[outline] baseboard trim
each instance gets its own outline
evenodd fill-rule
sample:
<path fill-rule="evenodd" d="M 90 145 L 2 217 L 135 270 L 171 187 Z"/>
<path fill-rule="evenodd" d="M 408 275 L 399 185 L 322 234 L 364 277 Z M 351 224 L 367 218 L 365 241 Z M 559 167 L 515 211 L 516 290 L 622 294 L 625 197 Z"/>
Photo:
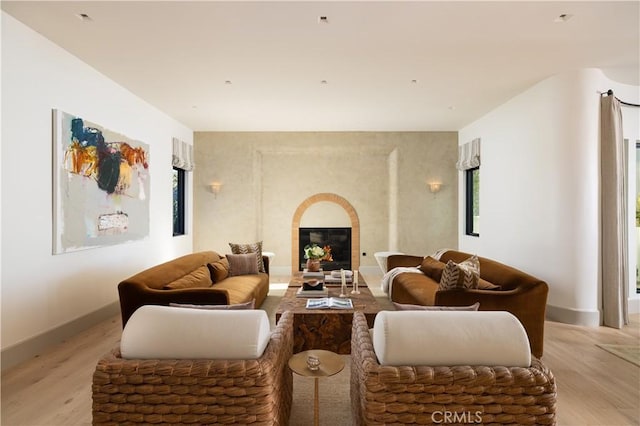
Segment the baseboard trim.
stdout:
<path fill-rule="evenodd" d="M 596 311 L 580 310 L 562 307 L 547 305 L 546 308 L 546 319 L 553 321 L 569 324 L 582 326 L 597 327 L 600 325 L 600 312 Z"/>
<path fill-rule="evenodd" d="M 69 338 L 76 335 L 85 330 L 120 313 L 119 301 L 116 301 L 97 310 L 67 323 L 4 349 L 1 353 L 1 359 L 0 370 L 4 371 L 21 363 L 41 354 L 50 347 L 60 343 Z"/>

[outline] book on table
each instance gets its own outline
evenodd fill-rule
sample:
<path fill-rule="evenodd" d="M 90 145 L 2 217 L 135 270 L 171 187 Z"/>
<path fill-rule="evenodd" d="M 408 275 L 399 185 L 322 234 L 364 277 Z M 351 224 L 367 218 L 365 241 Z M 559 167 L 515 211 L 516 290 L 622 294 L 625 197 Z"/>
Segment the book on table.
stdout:
<path fill-rule="evenodd" d="M 328 297 L 330 298 L 312 299 L 307 300 L 306 309 L 353 309 L 353 304 L 351 299 L 346 298 Z"/>
<path fill-rule="evenodd" d="M 318 271 L 309 271 L 305 268 L 302 273 L 303 277 L 306 278 L 310 278 L 323 279 L 324 277 L 324 272 L 322 268 Z"/>

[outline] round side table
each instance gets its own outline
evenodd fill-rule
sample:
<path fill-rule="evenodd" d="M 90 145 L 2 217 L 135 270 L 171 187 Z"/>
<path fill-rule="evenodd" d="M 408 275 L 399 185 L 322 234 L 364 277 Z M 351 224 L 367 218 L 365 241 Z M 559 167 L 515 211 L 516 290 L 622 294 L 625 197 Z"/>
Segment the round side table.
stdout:
<path fill-rule="evenodd" d="M 332 376 L 342 371 L 345 365 L 344 361 L 341 356 L 333 352 L 325 350 L 308 350 L 296 354 L 291 357 L 288 364 L 292 371 L 301 376 L 306 377 L 313 377 L 315 382 L 314 385 L 314 425 L 319 426 L 319 378 Z M 308 367 L 307 362 L 309 355 L 315 355 L 320 362 L 318 370 L 312 370 Z"/>

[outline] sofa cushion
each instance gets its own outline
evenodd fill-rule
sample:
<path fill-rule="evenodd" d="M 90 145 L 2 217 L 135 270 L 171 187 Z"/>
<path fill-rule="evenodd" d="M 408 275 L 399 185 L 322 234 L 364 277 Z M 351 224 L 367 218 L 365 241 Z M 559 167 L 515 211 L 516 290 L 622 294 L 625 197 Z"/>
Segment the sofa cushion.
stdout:
<path fill-rule="evenodd" d="M 252 301 L 242 303 L 227 305 L 201 305 L 189 304 L 171 303 L 168 305 L 172 307 L 185 308 L 195 309 L 216 310 L 236 310 L 251 309 L 255 309 L 255 299 L 250 300 Z"/>
<path fill-rule="evenodd" d="M 420 270 L 426 275 L 434 279 L 435 281 L 440 282 L 443 271 L 445 268 L 445 263 L 439 261 L 430 256 L 426 256 L 419 267 Z"/>
<path fill-rule="evenodd" d="M 260 306 L 266 297 L 268 290 L 268 282 L 269 278 L 266 273 L 255 274 L 240 276 L 230 276 L 221 282 L 214 284 L 212 288 L 217 289 L 222 289 L 227 292 L 229 300 L 229 304 L 234 304 L 245 303 L 255 299 L 256 306 Z"/>
<path fill-rule="evenodd" d="M 421 273 L 401 273 L 394 278 L 391 290 L 391 294 L 392 300 L 401 303 L 435 305 L 435 295 L 438 290 L 438 282 L 434 280 L 430 277 Z"/>
<path fill-rule="evenodd" d="M 439 286 L 439 290 L 449 290 L 457 288 L 477 288 L 480 273 L 480 269 L 478 257 L 475 255 L 458 264 L 450 260 L 447 262 L 443 271 Z"/>
<path fill-rule="evenodd" d="M 127 323 L 122 333 L 121 350 L 122 358 L 135 359 L 256 359 L 261 356 L 270 339 L 270 325 L 266 312 L 262 310 L 210 310 L 181 308 L 177 309 L 169 306 L 145 305 L 136 310 Z"/>
<path fill-rule="evenodd" d="M 216 283 L 225 279 L 229 275 L 229 271 L 230 267 L 229 262 L 227 258 L 223 258 L 218 261 L 207 264 L 213 283 Z"/>
<path fill-rule="evenodd" d="M 258 267 L 256 262 L 254 253 L 250 253 L 246 254 L 232 254 L 226 255 L 229 263 L 229 276 L 234 276 L 254 274 L 258 274 Z"/>
<path fill-rule="evenodd" d="M 373 347 L 380 364 L 396 366 L 441 366 L 474 365 L 521 367 L 529 367 L 531 363 L 531 356 L 527 334 L 519 320 L 507 311 L 485 311 L 475 312 L 453 311 L 381 311 L 375 318 L 373 330 Z"/>
<path fill-rule="evenodd" d="M 266 272 L 263 261 L 262 248 L 262 241 L 248 244 L 229 243 L 229 245 L 233 254 L 242 254 L 255 253 L 257 267 L 259 272 L 263 273 Z"/>
<path fill-rule="evenodd" d="M 203 288 L 210 287 L 212 284 L 211 275 L 206 265 L 203 265 L 188 274 L 169 283 L 164 285 L 164 289 L 171 290 L 189 288 Z"/>
<path fill-rule="evenodd" d="M 478 311 L 480 305 L 479 301 L 473 304 L 468 306 L 427 306 L 411 304 L 404 304 L 393 302 L 394 307 L 398 311 L 412 310 L 433 311 Z"/>

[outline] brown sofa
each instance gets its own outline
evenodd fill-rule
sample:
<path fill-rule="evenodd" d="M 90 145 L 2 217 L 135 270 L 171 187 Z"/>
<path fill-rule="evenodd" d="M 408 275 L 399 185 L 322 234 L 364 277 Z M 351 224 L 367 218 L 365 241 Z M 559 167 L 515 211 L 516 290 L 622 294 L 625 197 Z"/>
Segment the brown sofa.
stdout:
<path fill-rule="evenodd" d="M 204 251 L 186 255 L 150 268 L 122 281 L 118 286 L 123 328 L 135 310 L 144 305 L 168 305 L 172 303 L 195 304 L 236 304 L 249 302 L 255 298 L 255 307 L 259 307 L 267 296 L 269 288 L 269 260 L 268 256 L 263 256 L 265 273 L 234 276 L 230 276 L 212 283 L 210 271 L 207 265 L 221 261 L 224 257 L 213 251 Z M 178 288 L 170 289 L 171 286 L 185 288 Z"/>
<path fill-rule="evenodd" d="M 396 276 L 391 285 L 391 300 L 398 303 L 424 305 L 447 306 L 465 306 L 480 302 L 479 310 L 502 310 L 510 312 L 518 318 L 523 325 L 528 335 L 532 352 L 537 357 L 541 357 L 543 353 L 544 325 L 548 286 L 544 281 L 511 267 L 486 258 L 479 257 L 480 269 L 480 278 L 500 287 L 492 290 L 478 289 L 459 289 L 438 291 L 439 282 L 426 274 L 412 273 L 402 273 Z M 397 267 L 414 267 L 422 264 L 424 257 L 407 255 L 391 255 L 386 262 L 389 271 Z M 459 264 L 473 255 L 467 253 L 450 250 L 441 254 L 440 261 L 446 263 L 450 260 Z"/>

